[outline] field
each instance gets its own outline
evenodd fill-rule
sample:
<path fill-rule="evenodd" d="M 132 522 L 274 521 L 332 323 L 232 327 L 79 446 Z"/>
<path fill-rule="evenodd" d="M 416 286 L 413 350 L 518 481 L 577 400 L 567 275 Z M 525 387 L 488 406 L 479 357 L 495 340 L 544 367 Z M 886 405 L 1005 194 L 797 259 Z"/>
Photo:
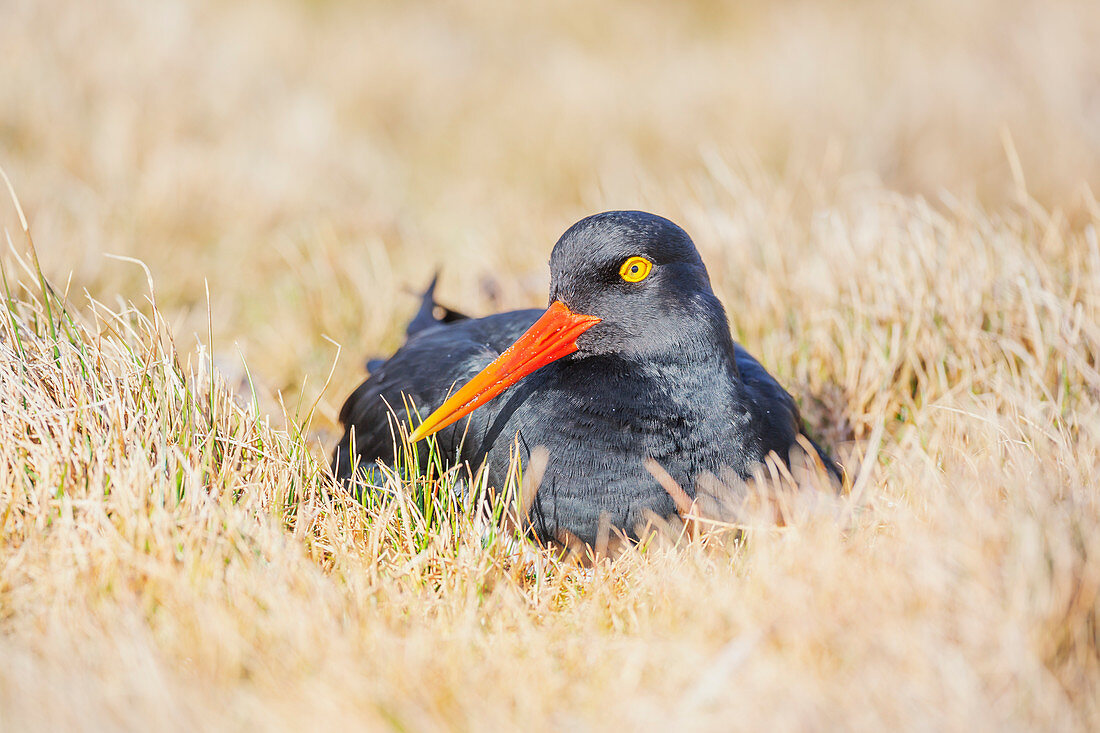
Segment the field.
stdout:
<path fill-rule="evenodd" d="M 1100 123 L 1100 5 L 1093 1 L 565 3 L 554 5 L 251 0 L 4 0 L 0 28 L 0 147 L 3 292 L 0 343 L 0 730 L 390 729 L 1095 730 L 1100 726 Z M 842 495 L 780 477 L 755 483 L 736 512 L 737 534 L 710 523 L 584 568 L 491 533 L 477 514 L 453 508 L 427 515 L 421 485 L 402 486 L 403 500 L 372 511 L 325 487 L 341 400 L 362 380 L 364 359 L 398 347 L 417 292 L 440 270 L 439 300 L 470 314 L 545 304 L 549 248 L 572 221 L 614 207 L 647 209 L 679 222 L 696 240 L 738 339 L 796 395 L 815 435 L 834 449 L 853 481 Z"/>

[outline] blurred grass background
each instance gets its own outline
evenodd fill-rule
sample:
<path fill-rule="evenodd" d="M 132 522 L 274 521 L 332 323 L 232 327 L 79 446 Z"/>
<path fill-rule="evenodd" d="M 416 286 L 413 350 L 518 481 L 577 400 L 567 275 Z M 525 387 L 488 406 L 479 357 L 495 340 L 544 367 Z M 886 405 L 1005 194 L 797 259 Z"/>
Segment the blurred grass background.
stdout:
<path fill-rule="evenodd" d="M 1017 202 L 1019 189 L 1004 142 L 1009 136 L 1030 196 L 1075 216 L 1084 184 L 1100 180 L 1100 16 L 1095 2 L 857 2 L 561 4 L 341 2 L 79 2 L 7 0 L 0 40 L 9 64 L 0 84 L 0 147 L 33 226 L 46 274 L 98 296 L 139 299 L 146 287 L 140 270 L 103 257 L 104 252 L 138 257 L 150 266 L 161 304 L 182 340 L 207 331 L 205 282 L 209 283 L 216 354 L 227 371 L 238 362 L 235 341 L 268 391 L 282 390 L 292 402 L 305 373 L 317 390 L 335 354 L 325 334 L 345 347 L 322 415 L 331 420 L 344 390 L 359 376 L 362 356 L 384 354 L 398 343 L 401 321 L 414 305 L 405 290 L 421 288 L 440 267 L 442 300 L 475 313 L 542 302 L 549 248 L 570 222 L 598 210 L 639 207 L 669 216 L 692 231 L 705 251 L 715 245 L 691 227 L 700 181 L 713 179 L 714 160 L 753 180 L 782 183 L 791 217 L 811 216 L 839 186 L 874 185 L 939 201 L 941 193 L 995 205 Z M 751 270 L 717 280 L 735 323 Z M 738 202 L 729 196 L 709 205 L 735 216 Z"/>
<path fill-rule="evenodd" d="M 48 333 L 14 206 L 0 205 L 11 244 L 1 259 L 15 294 L 0 336 L 0 531 L 0 728 L 290 728 L 322 724 L 405 729 L 674 727 L 768 729 L 1094 729 L 1100 718 L 1100 507 L 1093 479 L 1100 467 L 1100 204 L 1100 3 L 1027 0 L 477 4 L 338 1 L 0 0 L 0 161 L 24 206 L 44 272 L 81 315 L 60 344 Z M 563 567 L 537 578 L 501 546 L 484 546 L 468 517 L 430 528 L 404 508 L 380 517 L 322 494 L 314 461 L 331 447 L 339 404 L 363 376 L 363 359 L 397 347 L 419 290 L 441 269 L 440 300 L 469 314 L 545 303 L 550 246 L 577 218 L 610 208 L 647 208 L 681 223 L 697 241 L 738 338 L 798 397 L 813 428 L 846 459 L 858 491 L 838 500 L 803 491 L 760 499 L 785 506 L 785 529 L 753 531 L 747 544 L 695 543 L 628 556 L 585 575 Z M 128 300 L 152 315 L 145 272 L 111 253 L 147 263 L 163 324 L 88 310 L 89 297 L 123 311 Z M 319 399 L 306 439 L 284 432 L 282 399 L 293 431 Z M 202 358 L 209 347 L 228 386 L 215 388 Z M 744 521 L 770 527 L 776 516 L 749 505 Z M 174 371 L 168 333 L 190 367 Z M 252 375 L 260 414 L 250 412 Z"/>

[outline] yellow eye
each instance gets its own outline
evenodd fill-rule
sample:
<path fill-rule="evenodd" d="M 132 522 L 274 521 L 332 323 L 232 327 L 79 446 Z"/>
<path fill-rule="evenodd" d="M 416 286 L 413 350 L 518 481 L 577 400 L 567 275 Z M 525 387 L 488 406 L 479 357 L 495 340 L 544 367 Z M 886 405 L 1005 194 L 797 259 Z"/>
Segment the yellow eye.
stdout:
<path fill-rule="evenodd" d="M 653 262 L 643 257 L 635 256 L 627 259 L 622 265 L 620 269 L 620 275 L 626 282 L 636 283 L 645 279 L 649 274 L 653 266 Z"/>

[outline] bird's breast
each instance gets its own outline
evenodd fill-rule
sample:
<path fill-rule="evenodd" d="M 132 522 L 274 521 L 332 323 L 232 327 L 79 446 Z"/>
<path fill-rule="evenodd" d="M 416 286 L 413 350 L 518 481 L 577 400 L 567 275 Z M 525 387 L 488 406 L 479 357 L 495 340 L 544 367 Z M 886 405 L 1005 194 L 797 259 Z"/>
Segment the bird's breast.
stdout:
<path fill-rule="evenodd" d="M 727 406 L 720 404 L 721 390 L 683 381 L 674 385 L 648 374 L 631 374 L 625 368 L 567 369 L 568 363 L 520 386 L 497 407 L 497 412 L 488 423 L 481 454 L 488 459 L 491 482 L 504 480 L 513 445 L 518 445 L 524 461 L 538 445 L 548 450 L 548 464 L 533 507 L 538 533 L 548 538 L 565 529 L 585 541 L 594 541 L 602 514 L 614 525 L 633 534 L 653 514 L 663 517 L 675 512 L 673 500 L 645 466 L 648 459 L 656 460 L 692 496 L 696 477 L 704 471 L 715 472 L 738 461 L 733 423 Z"/>

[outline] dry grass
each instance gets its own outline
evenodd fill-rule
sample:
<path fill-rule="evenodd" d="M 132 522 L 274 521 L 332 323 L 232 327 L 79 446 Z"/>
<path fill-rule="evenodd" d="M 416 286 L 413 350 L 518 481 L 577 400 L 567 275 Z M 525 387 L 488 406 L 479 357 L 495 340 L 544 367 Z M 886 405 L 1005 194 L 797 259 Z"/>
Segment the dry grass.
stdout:
<path fill-rule="evenodd" d="M 48 292 L 14 206 L 3 207 L 5 307 L 0 312 L 0 728 L 461 728 L 746 728 L 1094 729 L 1100 725 L 1100 499 L 1093 476 L 1100 467 L 1100 208 L 1092 192 L 1100 178 L 1100 10 L 1093 2 L 769 3 L 534 7 L 319 3 L 14 2 L 0 25 L 0 158 L 28 214 Z M 426 518 L 422 490 L 379 512 L 324 492 L 323 463 L 340 400 L 361 378 L 361 357 L 392 349 L 414 304 L 406 295 L 443 263 L 442 299 L 472 312 L 537 304 L 545 295 L 545 258 L 557 234 L 584 213 L 625 206 L 655 210 L 683 224 L 698 242 L 739 338 L 800 397 L 806 414 L 857 477 L 850 497 L 759 485 L 736 513 L 744 538 L 715 533 L 628 553 L 585 572 L 529 553 L 453 506 Z"/>

